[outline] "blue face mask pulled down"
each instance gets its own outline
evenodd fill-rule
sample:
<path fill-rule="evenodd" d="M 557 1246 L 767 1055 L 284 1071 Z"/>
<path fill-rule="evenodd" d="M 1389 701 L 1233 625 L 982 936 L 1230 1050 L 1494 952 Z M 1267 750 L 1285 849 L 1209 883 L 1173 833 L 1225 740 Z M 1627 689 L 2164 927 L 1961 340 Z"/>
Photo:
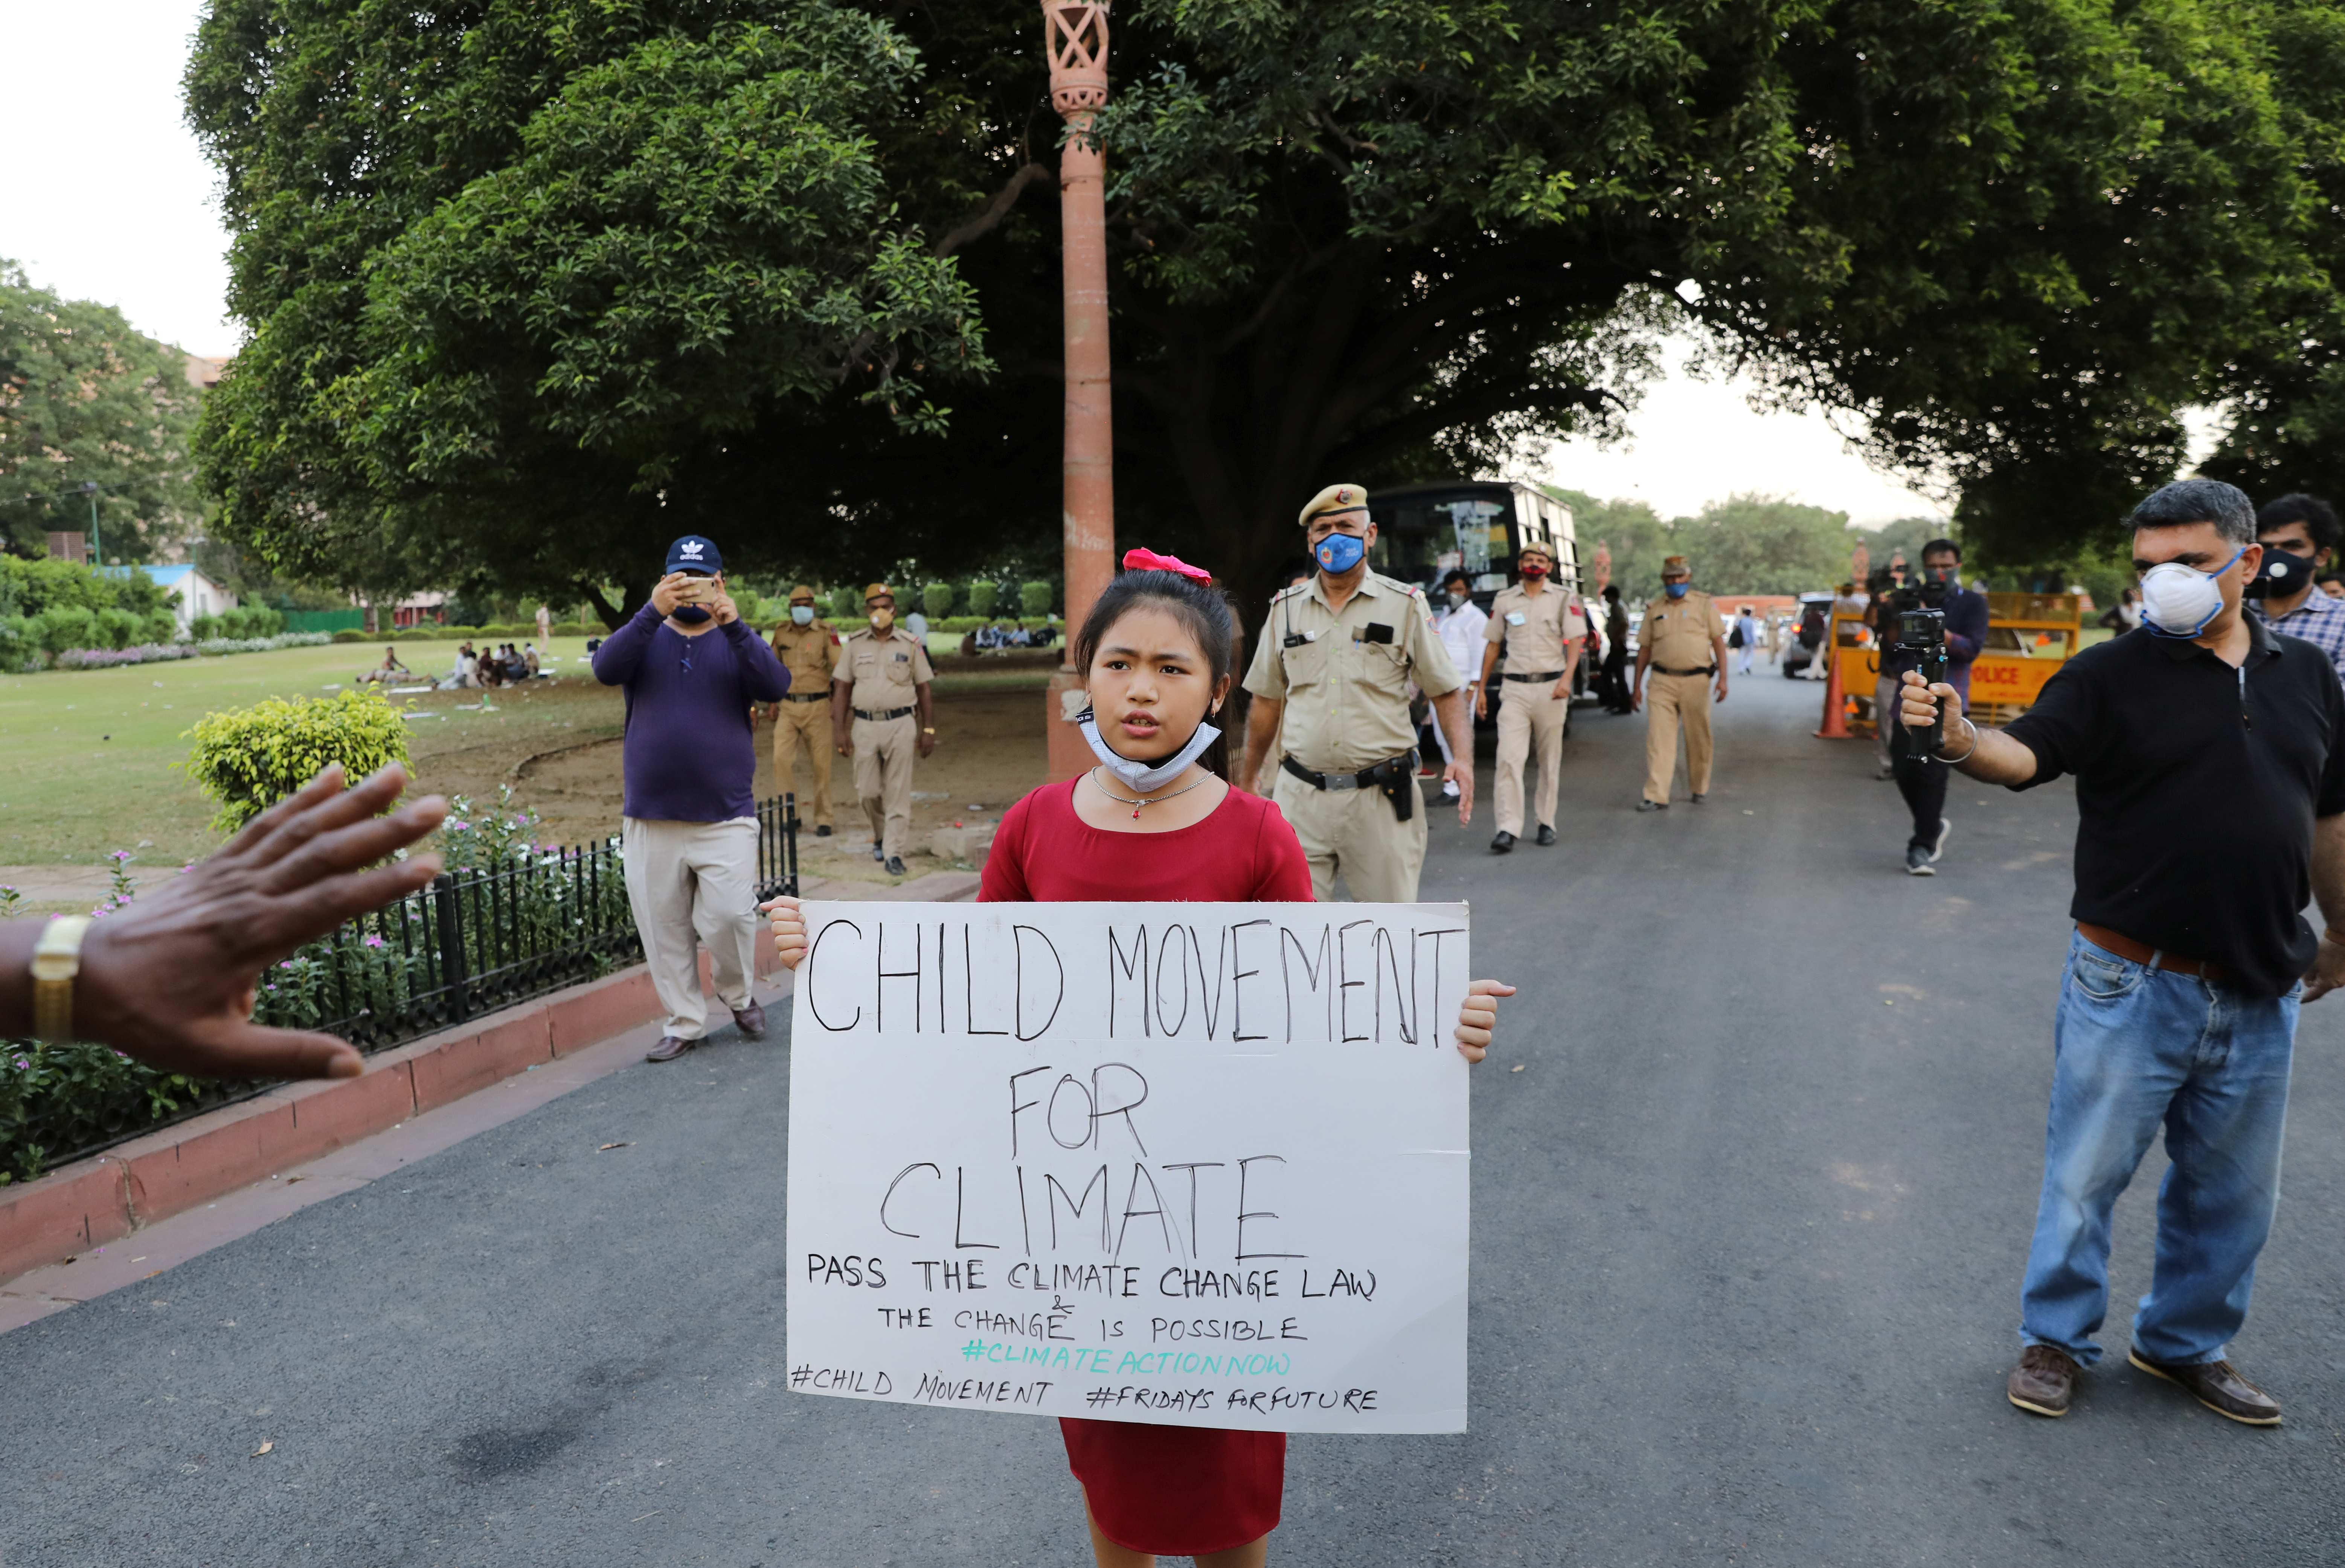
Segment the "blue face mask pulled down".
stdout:
<path fill-rule="evenodd" d="M 1366 543 L 1361 536 L 1335 532 L 1322 540 L 1313 549 L 1314 557 L 1325 571 L 1337 575 L 1350 571 L 1364 559 Z"/>
<path fill-rule="evenodd" d="M 1664 589 L 1666 596 L 1671 599 L 1681 599 L 1689 591 L 1690 584 L 1682 582 L 1665 583 Z"/>

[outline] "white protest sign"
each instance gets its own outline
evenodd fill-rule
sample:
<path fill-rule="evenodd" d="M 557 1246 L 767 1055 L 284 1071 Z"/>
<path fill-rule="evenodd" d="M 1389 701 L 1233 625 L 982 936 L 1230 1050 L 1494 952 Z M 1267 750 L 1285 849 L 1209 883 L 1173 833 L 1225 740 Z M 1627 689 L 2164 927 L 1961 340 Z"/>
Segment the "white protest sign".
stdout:
<path fill-rule="evenodd" d="M 804 905 L 810 946 L 795 987 L 789 1125 L 787 1341 L 790 1387 L 802 1392 L 1020 1413 L 1286 1431 L 1450 1432 L 1466 1431 L 1469 1072 L 1452 1034 L 1469 981 L 1466 905 L 809 903 Z"/>

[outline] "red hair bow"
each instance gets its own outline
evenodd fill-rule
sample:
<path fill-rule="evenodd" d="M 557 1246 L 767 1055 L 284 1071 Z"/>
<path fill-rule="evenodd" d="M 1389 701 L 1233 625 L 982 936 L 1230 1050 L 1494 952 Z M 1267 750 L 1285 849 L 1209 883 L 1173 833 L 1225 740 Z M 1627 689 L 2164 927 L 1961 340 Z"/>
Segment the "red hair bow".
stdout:
<path fill-rule="evenodd" d="M 1209 582 L 1213 579 L 1210 572 L 1185 563 L 1175 556 L 1159 554 L 1144 548 L 1136 547 L 1125 552 L 1122 564 L 1124 570 L 1157 570 L 1172 572 L 1203 582 Z"/>

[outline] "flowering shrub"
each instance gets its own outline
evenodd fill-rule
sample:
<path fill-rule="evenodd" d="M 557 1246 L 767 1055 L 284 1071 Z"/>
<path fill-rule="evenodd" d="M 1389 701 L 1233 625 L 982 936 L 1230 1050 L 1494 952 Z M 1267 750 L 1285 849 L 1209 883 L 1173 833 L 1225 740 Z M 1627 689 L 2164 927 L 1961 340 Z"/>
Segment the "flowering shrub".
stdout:
<path fill-rule="evenodd" d="M 96 628 L 95 615 L 80 612 L 91 624 L 86 626 L 76 622 L 60 632 L 53 628 L 46 642 L 38 635 L 44 628 L 21 620 L 0 625 L 0 671 L 14 673 L 38 670 L 44 647 L 52 648 L 50 667 L 59 670 L 84 670 L 188 659 L 202 656 L 221 656 L 330 645 L 334 639 L 326 633 L 292 633 L 249 638 L 214 637 L 193 642 L 143 642 L 122 647 L 80 647 Z M 71 647 L 55 647 L 56 637 L 77 638 Z"/>
<path fill-rule="evenodd" d="M 269 651 L 289 647 L 329 646 L 332 640 L 330 634 L 312 632 L 309 633 L 288 633 L 267 636 L 239 638 L 217 637 L 199 639 L 192 645 L 199 654 L 216 656 Z"/>
<path fill-rule="evenodd" d="M 211 1083 L 151 1069 L 107 1046 L 0 1041 L 0 1185 L 40 1176 L 54 1154 L 68 1152 L 132 1133 L 195 1105 L 228 1098 L 243 1085 Z"/>
<path fill-rule="evenodd" d="M 193 645 L 145 643 L 117 649 L 71 648 L 56 656 L 55 667 L 61 670 L 103 668 L 141 664 L 183 660 L 198 657 Z"/>
<path fill-rule="evenodd" d="M 513 804 L 512 786 L 500 784 L 497 807 L 485 811 L 477 809 L 469 797 L 459 795 L 452 797 L 436 844 L 448 869 L 504 870 L 538 853 L 557 853 L 558 847 L 548 843 L 541 851 L 531 841 L 532 833 L 543 825 L 543 817 Z"/>

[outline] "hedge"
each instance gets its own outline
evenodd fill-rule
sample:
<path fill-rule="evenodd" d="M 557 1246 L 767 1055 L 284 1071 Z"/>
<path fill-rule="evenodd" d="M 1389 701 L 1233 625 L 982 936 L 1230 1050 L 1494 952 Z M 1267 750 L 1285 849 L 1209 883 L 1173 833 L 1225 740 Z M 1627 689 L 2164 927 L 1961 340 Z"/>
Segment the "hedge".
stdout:
<path fill-rule="evenodd" d="M 192 780 L 220 807 L 213 826 L 230 834 L 270 805 L 294 792 L 330 763 L 340 762 L 352 784 L 389 763 L 409 761 L 406 717 L 372 687 L 322 698 L 270 699 L 247 708 L 206 714 L 187 734 L 194 740 L 185 767 Z"/>

